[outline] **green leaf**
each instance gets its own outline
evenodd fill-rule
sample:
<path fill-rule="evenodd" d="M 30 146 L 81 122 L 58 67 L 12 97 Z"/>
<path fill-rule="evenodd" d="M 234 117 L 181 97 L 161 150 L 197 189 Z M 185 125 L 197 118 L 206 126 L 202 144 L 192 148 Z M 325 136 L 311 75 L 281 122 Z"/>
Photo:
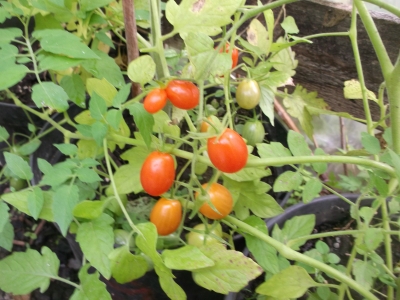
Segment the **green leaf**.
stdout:
<path fill-rule="evenodd" d="M 313 154 L 312 153 L 308 145 L 304 136 L 300 133 L 296 132 L 292 130 L 289 130 L 288 135 L 288 145 L 290 150 L 294 156 L 310 156 Z"/>
<path fill-rule="evenodd" d="M 113 1 L 111 0 L 81 0 L 80 3 L 80 9 L 84 11 L 91 11 L 104 6 Z M 99 297 L 98 299 L 100 299 Z"/>
<path fill-rule="evenodd" d="M 4 227 L 9 221 L 9 212 L 8 214 L 9 209 L 8 205 L 2 201 L 0 203 L 0 233 L 1 233 Z"/>
<path fill-rule="evenodd" d="M 294 44 L 286 42 L 283 37 L 279 37 L 276 42 L 271 45 L 270 51 L 275 53 L 269 60 L 277 71 L 282 71 L 286 73 L 290 76 L 294 76 L 295 72 L 298 62 L 295 58 L 295 53 L 291 50 L 290 46 Z M 277 48 L 275 45 L 284 45 Z"/>
<path fill-rule="evenodd" d="M 200 251 L 198 247 L 187 245 L 185 246 L 177 249 L 171 250 L 165 249 L 162 254 L 162 257 L 166 266 L 171 269 L 180 270 L 194 270 L 214 266 L 214 261 L 210 259 Z"/>
<path fill-rule="evenodd" d="M 74 207 L 73 211 L 73 215 L 76 217 L 86 219 L 95 219 L 99 217 L 103 212 L 104 208 L 106 204 L 105 201 L 95 201 L 85 200 L 81 202 L 80 202 Z"/>
<path fill-rule="evenodd" d="M 261 85 L 260 84 L 261 97 L 260 102 L 259 104 L 262 111 L 268 118 L 271 124 L 274 126 L 274 118 L 275 120 L 274 113 L 274 103 L 275 95 L 273 91 L 268 87 Z"/>
<path fill-rule="evenodd" d="M 327 168 L 327 163 L 319 162 L 321 163 L 313 163 L 312 166 L 315 172 L 319 173 L 317 174 L 322 174 L 326 172 Z M 316 148 L 314 152 L 314 156 L 325 156 L 327 155 L 324 150 L 320 148 Z"/>
<path fill-rule="evenodd" d="M 324 242 L 320 240 L 318 240 L 315 245 L 315 247 L 318 252 L 322 254 L 328 254 L 330 251 L 330 249 L 328 245 Z"/>
<path fill-rule="evenodd" d="M 106 300 L 110 300 L 112 299 L 106 288 L 106 284 L 99 279 L 99 273 L 95 272 L 90 274 L 88 272 L 90 265 L 86 263 L 81 269 L 78 274 L 80 281 L 80 288 L 75 290 L 73 294 L 69 300 L 100 300 L 98 299 Z"/>
<path fill-rule="evenodd" d="M 368 172 L 370 179 L 370 183 L 373 188 L 376 188 L 377 192 L 378 190 L 379 195 L 386 197 L 389 195 L 389 186 L 386 180 L 378 176 L 378 175 L 371 171 Z"/>
<path fill-rule="evenodd" d="M 96 182 L 101 181 L 101 179 L 94 169 L 86 167 L 83 167 L 76 170 L 76 174 L 81 181 L 87 183 L 92 183 Z"/>
<path fill-rule="evenodd" d="M 142 55 L 137 58 L 129 63 L 127 71 L 128 75 L 128 76 L 133 82 L 137 82 L 143 85 L 149 82 L 154 78 L 156 70 L 156 65 L 150 55 Z"/>
<path fill-rule="evenodd" d="M 120 67 L 116 63 L 114 59 L 107 54 L 97 49 L 94 53 L 101 59 L 93 59 L 82 62 L 82 67 L 91 74 L 95 77 L 99 79 L 105 79 L 115 87 L 122 87 L 125 83 Z"/>
<path fill-rule="evenodd" d="M 256 261 L 266 272 L 270 272 L 271 274 L 275 274 L 280 271 L 278 257 L 275 248 L 263 241 L 257 238 L 250 234 L 244 234 L 246 245 L 249 250 L 254 257 Z M 262 232 L 268 235 L 268 230 L 266 226 L 265 221 L 255 216 L 251 216 L 244 220 L 244 222 L 252 226 Z"/>
<path fill-rule="evenodd" d="M 310 139 L 312 139 L 313 131 L 312 122 L 311 124 L 312 119 L 311 114 L 308 108 L 313 108 L 322 109 L 326 110 L 327 105 L 322 98 L 317 98 L 317 92 L 308 93 L 306 89 L 299 85 L 297 85 L 294 91 L 291 95 L 287 95 L 283 100 L 283 105 L 287 108 L 287 112 L 293 117 L 298 119 L 304 131 Z"/>
<path fill-rule="evenodd" d="M 72 58 L 62 55 L 61 55 L 45 52 L 38 55 L 38 59 L 41 72 L 42 71 L 48 70 L 61 71 L 74 67 L 80 64 L 84 60 L 82 59 L 76 58 Z M 70 76 L 66 76 L 64 77 L 68 77 Z"/>
<path fill-rule="evenodd" d="M 152 129 L 154 125 L 154 120 L 153 116 L 144 109 L 143 104 L 139 103 L 135 103 L 133 104 L 128 106 L 127 109 L 128 107 L 130 113 L 134 118 L 134 119 L 136 125 L 139 129 L 140 133 L 142 136 L 144 141 L 148 147 L 150 147 L 152 134 Z"/>
<path fill-rule="evenodd" d="M 19 147 L 18 149 L 18 153 L 23 156 L 27 156 L 31 154 L 37 150 L 41 144 L 41 141 L 38 139 L 33 139 Z"/>
<path fill-rule="evenodd" d="M 362 90 L 360 82 L 357 80 L 353 79 L 344 82 L 344 90 L 343 88 L 344 94 L 344 98 L 349 99 L 362 99 Z M 378 100 L 376 96 L 372 91 L 366 90 L 367 94 L 367 99 L 372 100 L 376 102 L 378 102 Z"/>
<path fill-rule="evenodd" d="M 137 225 L 137 229 L 139 230 L 139 234 L 136 238 L 136 244 L 139 249 L 151 259 L 154 264 L 155 271 L 159 276 L 160 285 L 164 291 L 170 299 L 175 299 L 180 300 L 186 299 L 185 293 L 182 289 L 173 279 L 174 277 L 171 270 L 165 266 L 162 259 L 160 255 L 156 250 L 157 238 L 157 232 L 156 228 L 154 224 L 150 222 L 145 222 Z"/>
<path fill-rule="evenodd" d="M 372 252 L 376 250 L 381 244 L 382 243 L 384 238 L 384 234 L 382 234 L 382 230 L 379 228 L 367 228 L 364 235 L 364 244 L 369 251 Z"/>
<path fill-rule="evenodd" d="M 99 121 L 96 121 L 91 127 L 91 131 L 93 138 L 98 146 L 100 147 L 103 145 L 103 141 L 107 134 L 108 130 L 108 126 L 105 124 Z"/>
<path fill-rule="evenodd" d="M 44 30 L 38 30 L 33 32 L 33 37 L 38 39 L 43 50 L 53 53 L 57 54 L 61 54 L 72 58 L 95 59 L 100 59 L 89 47 L 82 43 L 79 37 L 65 30 L 57 29 L 46 29 Z"/>
<path fill-rule="evenodd" d="M 172 0 L 167 2 L 166 9 L 166 16 L 168 21 L 174 26 L 174 30 L 178 32 L 183 36 L 190 32 L 201 32 L 211 36 L 215 36 L 221 32 L 221 27 L 231 23 L 232 21 L 231 17 L 240 6 L 242 2 L 241 0 L 228 0 L 208 1 L 186 0 L 182 1 L 179 6 L 175 1 Z"/>
<path fill-rule="evenodd" d="M 79 226 L 76 239 L 79 243 L 86 258 L 105 278 L 109 279 L 111 275 L 111 265 L 108 256 L 113 249 L 114 237 L 112 225 L 114 221 L 111 217 L 103 213 L 100 217 L 89 222 L 84 222 Z"/>
<path fill-rule="evenodd" d="M 50 284 L 50 280 L 58 277 L 59 261 L 55 253 L 53 253 L 48 247 L 42 247 L 42 255 L 36 250 L 29 249 L 25 252 L 15 252 L 9 256 L 0 261 L 0 289 L 8 293 L 12 293 L 18 295 L 28 294 L 39 287 L 42 293 L 47 290 Z"/>
<path fill-rule="evenodd" d="M 231 192 L 235 200 L 235 205 L 234 209 L 237 214 L 237 210 L 242 212 L 238 216 L 239 219 L 246 219 L 249 215 L 249 209 L 257 216 L 263 218 L 267 218 L 275 216 L 283 212 L 283 210 L 272 196 L 266 193 L 270 190 L 270 186 L 266 183 L 261 181 L 252 181 L 238 182 L 230 179 L 224 176 L 224 184 Z"/>
<path fill-rule="evenodd" d="M 62 185 L 56 190 L 53 196 L 53 208 L 54 218 L 60 228 L 61 233 L 65 236 L 72 220 L 73 220 L 73 210 L 74 206 L 78 203 L 79 199 L 78 189 L 76 185 Z"/>
<path fill-rule="evenodd" d="M 258 286 L 256 292 L 260 294 L 265 295 L 279 299 L 298 298 L 302 296 L 309 288 L 314 286 L 318 286 L 319 284 L 315 282 L 309 275 L 306 270 L 298 266 L 291 266 L 278 273 L 273 276 L 265 282 Z"/>
<path fill-rule="evenodd" d="M 77 154 L 77 150 L 78 150 L 76 145 L 72 144 L 53 144 L 61 153 L 68 156 L 72 156 Z"/>
<path fill-rule="evenodd" d="M 378 269 L 369 261 L 359 260 L 355 260 L 352 265 L 352 273 L 354 274 L 355 278 L 355 279 L 360 285 L 369 290 L 372 286 L 374 278 L 376 278 L 379 274 L 379 269 Z"/>
<path fill-rule="evenodd" d="M 116 89 L 106 78 L 102 78 L 101 80 L 96 78 L 90 78 L 86 80 L 86 87 L 88 92 L 91 97 L 93 93 L 95 93 L 106 101 L 107 108 L 108 107 L 110 107 L 114 98 L 117 94 L 118 93 Z"/>
<path fill-rule="evenodd" d="M 21 37 L 23 34 L 21 30 L 22 29 L 11 27 L 9 28 L 1 28 L 0 31 L 0 44 L 7 44 L 11 42 L 13 40 L 18 37 Z"/>
<path fill-rule="evenodd" d="M 256 146 L 258 153 L 259 154 L 261 158 L 266 158 L 287 157 L 292 157 L 291 152 L 280 143 L 276 142 L 272 142 L 268 144 L 265 143 L 259 144 Z"/>
<path fill-rule="evenodd" d="M 304 186 L 303 192 L 302 195 L 302 199 L 303 203 L 307 203 L 309 202 L 318 196 L 321 191 L 323 187 L 323 186 L 321 182 L 318 178 L 310 178 L 306 183 Z"/>
<path fill-rule="evenodd" d="M 379 140 L 375 137 L 370 135 L 366 132 L 362 132 L 361 135 L 361 142 L 364 148 L 370 153 L 376 155 L 374 154 L 379 154 L 381 150 L 381 148 Z"/>
<path fill-rule="evenodd" d="M 121 194 L 127 194 L 132 192 L 137 193 L 143 190 L 142 186 L 140 182 L 140 172 L 143 161 L 136 161 L 138 162 L 133 162 L 122 166 L 118 168 L 114 175 L 114 179 L 117 187 L 118 192 Z"/>
<path fill-rule="evenodd" d="M 6 128 L 2 126 L 0 126 L 0 142 L 5 141 L 9 138 L 9 134 Z"/>
<path fill-rule="evenodd" d="M 270 49 L 271 43 L 272 41 L 269 40 L 269 34 L 267 30 L 261 22 L 257 19 L 253 19 L 250 23 L 250 24 L 247 30 L 247 41 L 252 45 L 260 49 L 259 51 L 264 54 L 268 54 Z"/>
<path fill-rule="evenodd" d="M 295 34 L 299 33 L 299 30 L 297 26 L 293 17 L 291 16 L 287 16 L 281 24 L 282 28 L 284 29 L 286 33 L 291 34 Z"/>
<path fill-rule="evenodd" d="M 311 234 L 315 226 L 315 215 L 304 215 L 300 216 L 296 216 L 285 222 L 283 229 L 280 231 L 278 226 L 275 226 L 273 232 L 272 236 L 279 241 L 286 244 L 290 240 L 309 235 Z M 300 246 L 306 242 L 304 241 L 293 244 L 291 244 L 291 249 L 298 250 Z"/>
<path fill-rule="evenodd" d="M 103 118 L 103 114 L 104 116 L 107 111 L 107 106 L 105 100 L 95 92 L 93 92 L 91 96 L 91 98 L 89 102 L 89 108 L 90 114 L 92 118 L 101 121 Z"/>
<path fill-rule="evenodd" d="M 39 108 L 47 106 L 48 107 L 56 110 L 59 112 L 63 112 L 67 110 L 69 106 L 68 103 L 68 98 L 69 98 L 67 94 L 61 86 L 59 86 L 52 82 L 43 82 L 39 84 L 35 84 L 32 88 L 32 99 Z"/>
<path fill-rule="evenodd" d="M 32 191 L 27 189 L 20 191 L 11 193 L 7 193 L 0 196 L 2 200 L 13 206 L 23 213 L 30 215 L 28 204 L 28 198 Z M 54 219 L 52 207 L 52 192 L 44 192 L 44 201 L 42 209 L 39 215 L 39 219 L 44 219 L 53 223 Z"/>
<path fill-rule="evenodd" d="M 128 84 L 123 85 L 115 96 L 112 101 L 112 106 L 117 107 L 115 108 L 120 108 L 122 103 L 124 103 L 128 98 L 130 94 L 132 84 L 130 83 Z"/>
<path fill-rule="evenodd" d="M 243 255 L 243 253 L 231 250 L 227 250 L 222 244 L 213 244 L 211 245 L 206 245 L 199 248 L 204 255 L 214 262 L 214 265 L 209 267 L 193 270 L 193 280 L 199 285 L 207 289 L 214 291 L 218 293 L 227 294 L 230 292 L 237 292 L 247 285 L 249 281 L 259 276 L 262 272 L 262 268 L 251 259 Z"/>
<path fill-rule="evenodd" d="M 290 191 L 298 189 L 301 184 L 303 180 L 302 176 L 299 172 L 287 171 L 277 176 L 279 177 L 275 180 L 273 188 L 274 192 Z"/>
<path fill-rule="evenodd" d="M 7 152 L 4 152 L 4 155 L 7 166 L 11 171 L 14 174 L 21 179 L 30 180 L 33 178 L 33 174 L 29 165 L 27 161 L 26 161 L 21 157 L 15 154 Z"/>
<path fill-rule="evenodd" d="M 39 168 L 44 174 L 40 182 L 41 184 L 48 185 L 52 186 L 54 188 L 60 185 L 72 177 L 72 173 L 71 169 L 61 164 L 59 164 L 52 166 L 42 159 L 38 159 L 38 162 Z"/>
<path fill-rule="evenodd" d="M 154 122 L 155 122 L 152 130 L 156 133 L 162 133 L 171 134 L 171 135 L 176 137 L 180 137 L 180 127 L 177 125 L 173 125 L 173 123 L 168 115 L 165 111 L 161 110 L 154 114 L 153 113 Z"/>
<path fill-rule="evenodd" d="M 85 107 L 85 102 L 86 98 L 85 87 L 84 83 L 82 79 L 79 75 L 75 74 L 70 75 L 72 76 L 65 76 L 61 79 L 60 86 L 64 89 L 68 96 L 70 100 L 76 104 L 81 107 Z"/>
<path fill-rule="evenodd" d="M 37 220 L 43 208 L 44 202 L 44 196 L 43 191 L 37 186 L 33 188 L 33 192 L 28 195 L 27 202 L 29 211 L 31 216 L 36 220 Z"/>
<path fill-rule="evenodd" d="M 111 269 L 112 277 L 119 283 L 123 284 L 142 277 L 146 273 L 148 266 L 146 259 L 142 256 L 132 254 L 127 246 L 123 246 L 112 250 L 109 255 L 109 258 L 111 262 Z"/>
<path fill-rule="evenodd" d="M 5 90 L 5 89 L 13 86 L 23 79 L 29 70 L 26 66 L 22 65 L 19 65 L 11 63 L 6 63 L 2 62 L 0 65 L 0 90 Z"/>
<path fill-rule="evenodd" d="M 114 129 L 117 130 L 119 129 L 119 125 L 122 119 L 122 112 L 121 110 L 111 109 L 107 111 L 106 116 L 106 120 L 109 125 Z"/>
<path fill-rule="evenodd" d="M 6 221 L 6 222 L 0 232 L 0 247 L 4 248 L 6 250 L 11 252 L 13 247 L 14 232 L 14 228 L 11 223 L 9 219 L 8 218 L 4 220 Z M 1 270 L 0 272 L 1 274 Z"/>

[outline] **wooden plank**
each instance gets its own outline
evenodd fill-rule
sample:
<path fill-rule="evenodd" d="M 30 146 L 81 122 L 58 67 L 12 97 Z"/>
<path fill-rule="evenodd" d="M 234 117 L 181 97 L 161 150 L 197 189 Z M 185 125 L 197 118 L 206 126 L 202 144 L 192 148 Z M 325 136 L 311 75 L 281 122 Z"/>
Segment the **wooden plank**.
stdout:
<path fill-rule="evenodd" d="M 364 118 L 364 112 L 361 100 L 348 100 L 343 97 L 343 82 L 350 79 L 357 79 L 357 74 L 350 39 L 346 37 L 325 37 L 313 39 L 313 44 L 298 44 L 292 48 L 296 53 L 296 57 L 299 62 L 294 81 L 310 90 L 318 91 L 318 95 L 326 101 L 334 111 L 345 111 L 357 117 Z M 286 14 L 294 17 L 300 31 L 299 36 L 305 36 L 325 32 L 344 32 L 349 30 L 350 22 L 351 6 L 314 0 L 315 1 L 302 1 L 286 5 Z M 360 20 L 358 20 L 358 41 L 367 88 L 376 93 L 383 79 L 376 55 Z M 378 13 L 372 13 L 375 23 L 393 63 L 396 59 L 400 48 L 400 19 L 388 14 Z M 379 119 L 379 111 L 378 106 L 370 100 L 372 113 L 374 121 Z"/>

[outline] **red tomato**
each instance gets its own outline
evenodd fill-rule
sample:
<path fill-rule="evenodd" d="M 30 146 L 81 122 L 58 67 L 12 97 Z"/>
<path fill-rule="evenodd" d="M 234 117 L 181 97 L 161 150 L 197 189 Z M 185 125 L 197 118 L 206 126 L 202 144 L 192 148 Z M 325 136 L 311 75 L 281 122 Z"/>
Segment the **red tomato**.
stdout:
<path fill-rule="evenodd" d="M 228 127 L 220 136 L 209 138 L 207 142 L 207 149 L 209 157 L 214 166 L 219 170 L 226 173 L 234 173 L 242 169 L 246 165 L 248 156 L 248 152 L 246 144 L 242 137 L 238 133 Z"/>
<path fill-rule="evenodd" d="M 150 221 L 156 226 L 158 234 L 162 236 L 171 234 L 179 227 L 182 217 L 182 206 L 180 201 L 163 198 L 160 198 L 155 205 L 152 210 L 150 216 Z"/>
<path fill-rule="evenodd" d="M 234 47 L 232 50 L 232 56 L 231 54 L 232 62 L 232 69 L 236 67 L 238 63 L 239 53 L 238 49 Z M 230 46 L 229 43 L 226 43 L 225 48 L 225 52 L 228 53 L 229 53 Z M 223 52 L 223 49 L 221 49 L 220 52 Z"/>
<path fill-rule="evenodd" d="M 200 96 L 199 90 L 197 86 L 189 81 L 177 80 L 173 80 L 168 83 L 166 90 L 167 97 L 175 107 L 186 110 L 192 109 L 198 105 Z"/>
<path fill-rule="evenodd" d="M 160 88 L 157 88 L 148 93 L 144 100 L 143 104 L 146 111 L 152 114 L 157 112 L 162 109 L 163 109 L 167 102 L 167 95 L 165 90 Z"/>
<path fill-rule="evenodd" d="M 218 212 L 217 212 L 207 203 L 205 203 L 200 207 L 199 212 L 205 216 L 210 219 L 215 219 L 213 220 L 221 219 L 228 215 L 232 211 L 233 207 L 233 199 L 231 194 L 227 188 L 220 184 L 216 183 L 212 183 L 209 187 L 207 183 L 202 185 L 203 188 L 206 189 L 210 200 L 213 205 Z M 197 191 L 195 197 L 198 198 L 200 194 Z"/>
<path fill-rule="evenodd" d="M 175 170 L 174 161 L 173 157 L 169 154 L 158 151 L 154 151 L 146 158 L 142 166 L 140 174 L 140 178 L 142 186 L 145 192 L 153 196 L 158 196 L 168 191 L 172 185 L 175 177 Z"/>

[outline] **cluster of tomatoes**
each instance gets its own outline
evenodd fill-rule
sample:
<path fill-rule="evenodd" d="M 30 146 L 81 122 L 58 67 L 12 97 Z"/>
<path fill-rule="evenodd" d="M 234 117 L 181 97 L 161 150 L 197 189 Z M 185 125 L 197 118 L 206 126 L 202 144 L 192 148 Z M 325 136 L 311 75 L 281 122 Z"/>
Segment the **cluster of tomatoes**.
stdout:
<path fill-rule="evenodd" d="M 208 138 L 207 143 L 207 152 L 210 160 L 216 169 L 226 173 L 234 173 L 239 171 L 246 165 L 248 157 L 248 150 L 245 140 L 235 131 L 229 128 L 225 128 L 215 136 Z M 154 88 L 144 99 L 144 108 L 150 113 L 156 113 L 164 107 L 169 99 L 174 106 L 181 109 L 188 110 L 195 108 L 199 103 L 200 92 L 197 86 L 189 81 L 175 79 L 168 82 L 165 88 Z M 152 196 L 160 196 L 168 191 L 172 187 L 175 177 L 175 163 L 172 154 L 154 150 L 144 161 L 140 175 L 141 184 L 145 192 Z M 199 213 L 212 220 L 219 220 L 230 214 L 233 208 L 233 199 L 231 193 L 221 184 L 214 182 L 202 184 L 202 189 L 205 193 L 195 192 L 195 199 L 203 203 L 199 209 Z M 182 205 L 179 200 L 162 198 L 157 201 L 151 212 L 150 221 L 155 224 L 159 235 L 168 235 L 177 230 L 182 221 Z M 236 99 L 239 106 L 246 109 L 253 109 L 260 102 L 260 90 L 257 82 L 246 78 L 237 87 Z M 197 241 L 205 235 L 198 232 L 205 232 L 205 224 L 198 224 L 188 236 L 188 242 L 193 244 L 193 240 Z M 206 133 L 216 120 L 209 117 L 207 122 L 203 122 L 200 131 Z M 232 68 L 236 67 L 238 60 L 238 51 L 235 47 L 232 52 Z M 212 234 L 221 237 L 222 231 L 218 223 L 219 228 L 213 228 Z M 229 52 L 229 45 L 227 44 L 224 51 Z M 247 131 L 252 130 L 248 127 Z"/>

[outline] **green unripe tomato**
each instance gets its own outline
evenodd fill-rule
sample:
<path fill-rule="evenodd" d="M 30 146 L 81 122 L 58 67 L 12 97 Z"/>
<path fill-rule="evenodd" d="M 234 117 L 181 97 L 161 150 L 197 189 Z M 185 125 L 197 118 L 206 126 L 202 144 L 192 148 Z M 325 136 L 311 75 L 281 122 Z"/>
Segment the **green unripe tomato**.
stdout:
<path fill-rule="evenodd" d="M 253 146 L 254 146 L 259 143 L 262 143 L 264 139 L 265 135 L 265 130 L 263 125 L 261 121 L 257 120 L 248 120 L 243 127 L 242 132 L 242 136 L 247 140 L 247 144 Z"/>
<path fill-rule="evenodd" d="M 10 187 L 17 191 L 21 190 L 27 187 L 28 185 L 26 180 L 18 178 L 12 177 L 11 177 L 9 181 Z"/>
<path fill-rule="evenodd" d="M 261 97 L 261 93 L 260 88 L 257 82 L 257 81 L 250 79 L 246 79 L 239 83 L 239 84 L 236 91 L 236 100 L 238 104 L 241 108 L 248 109 L 252 109 L 258 105 L 260 101 Z"/>
<path fill-rule="evenodd" d="M 217 224 L 207 235 L 205 224 L 201 223 L 192 228 L 198 232 L 192 231 L 186 235 L 186 239 L 188 244 L 190 245 L 197 246 L 208 245 L 218 243 L 220 243 L 220 241 L 211 235 L 214 235 L 218 237 L 222 237 L 222 228 L 220 224 Z M 208 229 L 209 228 L 213 225 L 208 225 Z"/>

